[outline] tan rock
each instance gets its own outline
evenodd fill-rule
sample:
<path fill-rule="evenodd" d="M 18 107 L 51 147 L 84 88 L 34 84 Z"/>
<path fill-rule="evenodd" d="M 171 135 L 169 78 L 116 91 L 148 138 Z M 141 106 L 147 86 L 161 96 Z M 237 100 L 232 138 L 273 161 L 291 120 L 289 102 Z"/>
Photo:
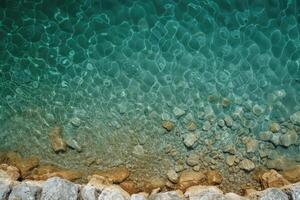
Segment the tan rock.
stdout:
<path fill-rule="evenodd" d="M 206 173 L 207 179 L 207 183 L 210 185 L 217 185 L 221 184 L 221 183 L 223 179 L 223 178 L 219 171 L 217 170 L 211 170 Z"/>
<path fill-rule="evenodd" d="M 7 155 L 7 163 L 16 167 L 20 170 L 20 174 L 22 178 L 26 177 L 32 169 L 33 169 L 39 165 L 39 160 L 37 157 L 33 156 L 26 158 L 22 158 L 18 153 L 14 152 L 8 152 Z"/>
<path fill-rule="evenodd" d="M 276 171 L 275 170 L 271 170 L 267 172 L 266 172 L 262 175 L 260 180 L 262 185 L 264 189 L 271 187 L 281 187 L 286 185 L 290 183 L 281 175 Z"/>
<path fill-rule="evenodd" d="M 174 127 L 174 123 L 173 123 L 170 121 L 163 121 L 162 126 L 164 128 L 168 131 L 171 131 Z"/>
<path fill-rule="evenodd" d="M 224 199 L 219 197 L 223 195 L 223 192 L 221 190 L 214 186 L 208 186 L 196 185 L 198 186 L 193 186 L 188 188 L 184 194 L 184 196 L 188 199 L 203 199 L 199 197 L 204 197 L 200 194 L 209 194 L 207 193 L 213 194 L 215 194 L 210 197 L 206 196 L 208 200 L 209 199 Z M 204 199 L 206 199 L 205 196 Z"/>
<path fill-rule="evenodd" d="M 253 171 L 251 170 L 255 169 L 255 165 L 252 161 L 248 159 L 245 159 L 241 161 L 239 165 L 240 168 L 246 171 Z"/>
<path fill-rule="evenodd" d="M 132 181 L 125 181 L 121 183 L 120 182 L 120 187 L 124 190 L 130 194 L 134 194 L 140 192 L 141 192 L 141 188 L 135 183 Z"/>
<path fill-rule="evenodd" d="M 65 152 L 67 148 L 66 142 L 63 140 L 62 135 L 62 128 L 58 127 L 55 127 L 50 131 L 49 136 L 51 144 L 51 145 L 53 149 L 56 153 L 61 152 Z"/>
<path fill-rule="evenodd" d="M 36 180 L 46 180 L 52 177 L 56 177 L 56 176 L 61 178 L 66 179 L 70 181 L 74 181 L 79 179 L 82 178 L 83 174 L 79 171 L 78 170 L 66 169 L 53 165 L 47 164 L 49 165 L 45 165 L 39 166 L 40 167 L 34 169 L 31 174 L 27 177 L 25 178 Z"/>
<path fill-rule="evenodd" d="M 232 155 L 230 155 L 226 157 L 226 161 L 227 165 L 232 166 L 234 165 L 236 158 L 236 156 Z"/>
<path fill-rule="evenodd" d="M 111 169 L 104 171 L 96 171 L 93 173 L 107 178 L 114 183 L 119 183 L 123 182 L 127 177 L 128 179 L 129 174 L 130 174 L 128 169 L 127 168 L 122 166 L 123 167 L 119 167 Z"/>
<path fill-rule="evenodd" d="M 167 175 L 168 180 L 169 180 L 173 183 L 177 183 L 178 181 L 179 176 L 178 175 L 175 170 L 171 169 L 172 170 L 168 170 Z"/>
<path fill-rule="evenodd" d="M 111 184 L 113 183 L 106 178 L 99 175 L 93 174 L 95 175 L 93 175 L 89 177 L 89 181 L 87 185 L 92 186 L 102 191 L 103 189 L 109 185 L 113 185 Z"/>
<path fill-rule="evenodd" d="M 187 189 L 189 187 L 200 184 L 200 183 L 204 183 L 206 179 L 206 176 L 201 172 L 196 172 L 192 170 L 186 170 L 182 172 L 181 172 L 178 183 L 177 184 L 177 188 L 183 191 Z"/>
<path fill-rule="evenodd" d="M 250 138 L 247 139 L 245 145 L 246 143 L 246 152 L 248 153 L 252 153 L 256 151 L 257 151 L 258 147 L 258 143 L 259 144 L 257 140 Z"/>
<path fill-rule="evenodd" d="M 5 164 L 1 164 L 0 167 L 0 179 L 7 179 L 13 181 L 15 181 L 19 179 L 20 177 L 19 169 L 16 168 L 16 167 Z"/>
<path fill-rule="evenodd" d="M 274 122 L 269 125 L 269 130 L 274 133 L 279 132 L 280 128 L 280 125 L 278 123 Z"/>
<path fill-rule="evenodd" d="M 293 183 L 300 181 L 300 165 L 297 165 L 295 166 L 284 170 L 280 173 L 282 174 L 284 178 Z"/>
<path fill-rule="evenodd" d="M 161 177 L 153 177 L 148 180 L 144 181 L 144 185 L 143 187 L 145 192 L 150 193 L 155 189 L 158 189 L 159 192 L 162 188 L 164 188 L 166 184 L 166 179 L 165 179 Z"/>
<path fill-rule="evenodd" d="M 186 127 L 189 131 L 193 131 L 197 129 L 197 126 L 195 122 L 191 121 L 192 122 L 188 122 L 188 125 L 187 123 Z"/>

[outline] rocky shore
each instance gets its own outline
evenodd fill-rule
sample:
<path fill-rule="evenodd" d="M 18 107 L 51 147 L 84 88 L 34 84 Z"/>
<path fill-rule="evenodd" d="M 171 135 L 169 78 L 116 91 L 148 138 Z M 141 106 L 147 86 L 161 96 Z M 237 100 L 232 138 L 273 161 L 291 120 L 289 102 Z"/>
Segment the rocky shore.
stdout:
<path fill-rule="evenodd" d="M 243 196 L 233 193 L 225 193 L 216 186 L 222 181 L 222 176 L 215 171 L 210 171 L 205 174 L 200 172 L 186 171 L 178 176 L 172 172 L 168 172 L 168 178 L 170 182 L 176 183 L 174 190 L 168 190 L 166 184 L 161 180 L 149 180 L 148 184 L 143 185 L 145 190 L 141 191 L 135 190 L 129 181 L 125 181 L 129 174 L 126 168 L 120 168 L 88 176 L 88 184 L 77 184 L 61 177 L 69 178 L 73 176 L 66 176 L 67 172 L 48 173 L 48 179 L 44 175 L 45 180 L 21 179 L 22 171 L 15 167 L 5 164 L 0 164 L 0 200 L 33 200 L 37 199 L 46 200 L 131 200 L 213 200 L 279 200 L 300 200 L 300 181 L 293 184 L 288 180 L 296 180 L 297 178 L 295 173 L 291 171 L 280 174 L 274 170 L 267 171 L 259 175 L 261 184 L 264 190 L 260 191 L 249 188 L 245 189 Z"/>

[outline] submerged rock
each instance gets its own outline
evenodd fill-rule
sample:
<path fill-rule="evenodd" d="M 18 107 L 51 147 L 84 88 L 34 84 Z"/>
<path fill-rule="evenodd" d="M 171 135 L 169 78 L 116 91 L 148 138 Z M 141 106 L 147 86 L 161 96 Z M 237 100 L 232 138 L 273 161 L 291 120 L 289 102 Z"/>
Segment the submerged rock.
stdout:
<path fill-rule="evenodd" d="M 58 127 L 55 127 L 50 131 L 49 136 L 52 148 L 56 153 L 61 152 L 65 152 L 67 148 L 66 142 L 63 140 L 62 135 L 62 128 Z"/>
<path fill-rule="evenodd" d="M 300 181 L 300 165 L 297 165 L 293 167 L 289 167 L 289 168 L 282 171 L 281 173 L 285 179 L 286 178 L 289 181 L 294 183 Z"/>
<path fill-rule="evenodd" d="M 62 200 L 66 199 L 71 200 L 77 200 L 78 198 L 79 186 L 68 181 L 57 177 L 56 177 L 48 179 L 46 182 L 43 183 L 42 190 L 41 200 Z"/>
<path fill-rule="evenodd" d="M 198 138 L 195 133 L 188 133 L 184 138 L 183 143 L 184 141 L 185 146 L 189 148 L 193 147 L 196 142 L 198 139 Z"/>
<path fill-rule="evenodd" d="M 182 109 L 177 107 L 174 107 L 173 112 L 176 118 L 177 117 L 178 118 L 184 115 L 185 113 L 186 112 Z"/>
<path fill-rule="evenodd" d="M 192 167 L 197 165 L 198 163 L 199 165 L 200 157 L 199 155 L 195 153 L 192 153 L 187 157 L 186 162 L 189 166 L 193 166 Z"/>
<path fill-rule="evenodd" d="M 218 185 L 222 183 L 223 178 L 221 174 L 218 170 L 211 170 L 206 173 L 207 179 L 207 183 L 210 185 Z"/>
<path fill-rule="evenodd" d="M 232 155 L 230 155 L 226 157 L 226 164 L 230 166 L 233 166 L 235 162 L 236 158 L 236 156 Z"/>
<path fill-rule="evenodd" d="M 168 170 L 167 175 L 168 180 L 169 180 L 174 183 L 177 183 L 178 181 L 179 175 L 175 172 L 177 171 L 170 169 L 172 170 Z"/>
<path fill-rule="evenodd" d="M 174 124 L 170 121 L 163 121 L 162 126 L 164 128 L 168 131 L 170 131 L 174 128 Z"/>
<path fill-rule="evenodd" d="M 274 122 L 272 122 L 269 126 L 269 131 L 274 132 L 272 133 L 276 133 L 280 131 L 280 125 L 278 123 Z"/>
<path fill-rule="evenodd" d="M 251 171 L 255 168 L 255 164 L 250 160 L 249 159 L 245 159 L 241 161 L 239 165 L 240 168 L 246 171 Z"/>
<path fill-rule="evenodd" d="M 300 111 L 298 111 L 296 112 L 290 116 L 290 120 L 291 120 L 293 124 L 298 125 L 300 125 Z"/>
<path fill-rule="evenodd" d="M 280 136 L 280 141 L 281 145 L 286 146 L 284 147 L 289 147 L 290 145 L 297 144 L 298 136 L 296 132 L 297 131 L 291 130 L 288 131 L 288 132 L 283 135 Z"/>

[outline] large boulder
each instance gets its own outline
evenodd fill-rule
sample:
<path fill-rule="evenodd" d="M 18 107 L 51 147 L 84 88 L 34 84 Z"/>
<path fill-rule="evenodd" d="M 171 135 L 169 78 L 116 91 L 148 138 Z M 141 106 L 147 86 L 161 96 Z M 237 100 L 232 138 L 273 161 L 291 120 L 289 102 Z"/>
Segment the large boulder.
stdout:
<path fill-rule="evenodd" d="M 40 198 L 41 192 L 41 187 L 38 183 L 30 182 L 23 182 L 19 184 L 18 184 L 12 188 L 12 190 L 9 196 L 9 200 L 35 200 Z"/>
<path fill-rule="evenodd" d="M 100 193 L 100 190 L 99 190 L 95 187 L 89 185 L 85 185 L 81 190 L 80 195 L 81 195 L 81 199 L 84 200 L 97 200 Z"/>
<path fill-rule="evenodd" d="M 288 194 L 291 200 L 299 200 L 300 198 L 300 183 L 295 183 L 297 184 L 292 184 L 284 187 L 282 188 L 285 193 Z"/>
<path fill-rule="evenodd" d="M 170 191 L 172 192 L 167 192 L 159 193 L 151 195 L 150 194 L 149 200 L 183 200 L 183 194 L 178 191 Z"/>
<path fill-rule="evenodd" d="M 205 174 L 201 172 L 197 172 L 190 170 L 186 170 L 181 173 L 177 184 L 177 188 L 183 191 L 189 187 L 193 186 L 198 185 L 205 182 L 206 178 Z"/>
<path fill-rule="evenodd" d="M 276 171 L 275 170 L 271 170 L 269 171 L 264 173 L 260 178 L 261 183 L 263 187 L 263 188 L 276 187 L 281 187 L 286 185 L 290 183 L 281 175 Z"/>
<path fill-rule="evenodd" d="M 0 180 L 0 200 L 6 200 L 11 190 L 11 182 L 3 180 Z"/>
<path fill-rule="evenodd" d="M 218 187 L 212 186 L 203 186 L 197 185 L 199 186 L 193 186 L 187 189 L 184 195 L 184 196 L 190 200 L 225 200 L 225 198 L 222 191 L 217 188 Z"/>
<path fill-rule="evenodd" d="M 128 200 L 130 199 L 130 195 L 120 187 L 116 185 L 112 185 L 105 188 L 104 189 L 101 193 L 98 199 L 99 200 Z"/>
<path fill-rule="evenodd" d="M 265 190 L 264 191 L 251 193 L 248 197 L 252 200 L 289 200 L 288 196 L 284 192 L 277 188 L 269 188 Z"/>
<path fill-rule="evenodd" d="M 53 177 L 44 182 L 43 186 L 42 187 L 42 191 L 41 200 L 77 200 L 78 198 L 79 186 L 68 181 L 60 178 L 58 177 Z"/>

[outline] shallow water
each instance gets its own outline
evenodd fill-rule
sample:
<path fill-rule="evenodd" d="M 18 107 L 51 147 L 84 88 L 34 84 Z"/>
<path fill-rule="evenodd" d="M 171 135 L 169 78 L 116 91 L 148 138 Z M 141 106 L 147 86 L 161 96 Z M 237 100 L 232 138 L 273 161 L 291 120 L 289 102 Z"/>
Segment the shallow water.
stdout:
<path fill-rule="evenodd" d="M 0 4 L 0 149 L 5 150 L 15 150 L 25 155 L 39 155 L 42 161 L 54 163 L 67 167 L 85 169 L 90 160 L 98 160 L 89 167 L 102 169 L 125 164 L 137 175 L 150 176 L 165 175 L 166 170 L 179 166 L 190 168 L 186 163 L 186 157 L 194 152 L 200 156 L 197 166 L 201 168 L 213 168 L 221 170 L 228 170 L 225 160 L 229 154 L 226 149 L 228 145 L 234 145 L 236 150 L 235 155 L 241 160 L 247 158 L 251 160 L 258 166 L 265 166 L 268 161 L 283 156 L 296 162 L 300 160 L 299 137 L 288 148 L 273 141 L 261 141 L 260 133 L 269 129 L 270 123 L 275 122 L 280 124 L 279 136 L 293 129 L 299 136 L 299 125 L 291 123 L 290 116 L 300 109 L 300 42 L 299 38 L 300 6 L 297 0 L 282 1 L 196 0 L 192 1 L 166 0 L 145 1 L 107 0 L 78 0 L 74 1 L 46 0 L 37 1 L 29 0 L 18 1 L 2 0 Z M 51 129 L 57 126 L 63 127 L 63 136 L 66 141 L 76 141 L 82 152 L 70 148 L 64 153 L 55 154 L 51 147 L 48 134 Z M 183 141 L 186 136 L 192 133 L 198 138 L 193 147 L 187 148 Z M 245 144 L 254 138 L 258 145 L 248 153 Z M 174 123 L 174 127 L 170 132 L 161 127 L 164 120 Z M 233 125 L 224 124 L 222 120 L 229 117 L 233 118 Z M 176 117 L 177 109 L 184 112 Z"/>

